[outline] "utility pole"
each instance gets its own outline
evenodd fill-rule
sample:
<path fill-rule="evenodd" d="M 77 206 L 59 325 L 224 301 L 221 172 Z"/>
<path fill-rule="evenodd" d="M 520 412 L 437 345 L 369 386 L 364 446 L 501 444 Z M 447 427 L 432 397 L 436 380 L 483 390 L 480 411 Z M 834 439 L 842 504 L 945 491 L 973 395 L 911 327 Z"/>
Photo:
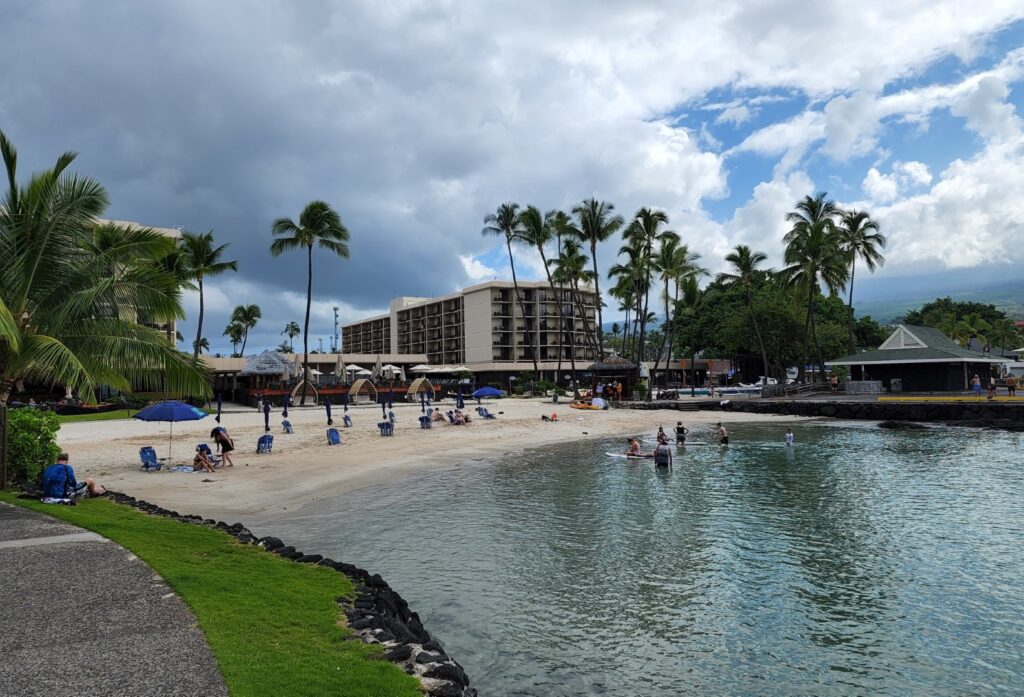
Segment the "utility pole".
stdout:
<path fill-rule="evenodd" d="M 333 353 L 337 353 L 339 349 L 338 321 L 339 319 L 339 309 L 338 305 L 333 307 L 334 319 L 334 333 L 332 351 Z"/>
<path fill-rule="evenodd" d="M 323 337 L 318 337 L 319 351 L 320 354 L 324 353 L 323 352 Z"/>

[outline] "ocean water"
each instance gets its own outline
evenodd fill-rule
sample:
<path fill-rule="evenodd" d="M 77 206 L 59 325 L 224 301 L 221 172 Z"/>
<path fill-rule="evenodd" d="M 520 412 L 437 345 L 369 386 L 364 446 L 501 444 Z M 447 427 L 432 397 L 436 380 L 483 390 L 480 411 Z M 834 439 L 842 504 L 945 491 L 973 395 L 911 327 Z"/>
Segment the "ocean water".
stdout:
<path fill-rule="evenodd" d="M 604 453 L 625 447 L 620 438 L 526 451 L 494 462 L 472 462 L 317 503 L 263 527 L 299 548 L 355 563 L 383 575 L 420 614 L 427 627 L 463 665 L 482 695 L 877 695 L 908 696 L 1024 694 L 1024 439 L 1018 434 L 951 428 L 895 433 L 864 423 L 811 423 L 794 426 L 797 444 L 787 449 L 780 425 L 736 425 L 729 448 L 709 444 L 711 434 L 695 432 L 670 471 L 657 471 L 650 462 L 609 457 Z"/>

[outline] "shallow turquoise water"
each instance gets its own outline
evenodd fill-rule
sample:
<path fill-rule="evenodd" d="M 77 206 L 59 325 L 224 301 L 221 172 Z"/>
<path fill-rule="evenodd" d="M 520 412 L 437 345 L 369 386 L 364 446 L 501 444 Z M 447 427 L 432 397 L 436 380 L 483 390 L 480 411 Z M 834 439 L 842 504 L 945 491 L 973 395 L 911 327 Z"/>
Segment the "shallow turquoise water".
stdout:
<path fill-rule="evenodd" d="M 975 695 L 1024 693 L 1024 464 L 1021 435 L 941 427 L 922 432 L 888 432 L 867 424 L 807 424 L 796 427 L 797 447 L 785 448 L 780 425 L 736 425 L 729 448 L 694 444 L 681 453 L 671 473 L 656 471 L 649 461 L 626 461 L 603 454 L 622 447 L 621 439 L 529 451 L 492 463 L 471 463 L 325 501 L 265 527 L 297 547 L 361 565 L 383 575 L 419 612 L 427 626 L 465 667 L 482 695 Z"/>

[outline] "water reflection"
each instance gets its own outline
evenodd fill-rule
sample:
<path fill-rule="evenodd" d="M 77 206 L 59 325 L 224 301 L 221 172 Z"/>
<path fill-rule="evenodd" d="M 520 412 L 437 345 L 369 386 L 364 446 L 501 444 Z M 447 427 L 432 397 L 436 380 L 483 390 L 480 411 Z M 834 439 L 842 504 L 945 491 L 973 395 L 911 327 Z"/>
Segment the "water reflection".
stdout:
<path fill-rule="evenodd" d="M 383 574 L 414 606 L 487 695 L 870 694 L 899 695 L 1010 694 L 1023 676 L 1024 613 L 1017 588 L 1024 564 L 1019 525 L 1024 482 L 1016 453 L 1019 435 L 946 429 L 896 434 L 854 423 L 846 427 L 812 425 L 796 428 L 797 447 L 785 448 L 779 427 L 747 426 L 733 430 L 731 447 L 689 445 L 671 472 L 657 471 L 648 463 L 605 457 L 619 442 L 579 443 L 521 454 L 500 463 L 473 463 L 314 505 L 295 517 L 266 526 L 302 547 L 359 563 Z"/>

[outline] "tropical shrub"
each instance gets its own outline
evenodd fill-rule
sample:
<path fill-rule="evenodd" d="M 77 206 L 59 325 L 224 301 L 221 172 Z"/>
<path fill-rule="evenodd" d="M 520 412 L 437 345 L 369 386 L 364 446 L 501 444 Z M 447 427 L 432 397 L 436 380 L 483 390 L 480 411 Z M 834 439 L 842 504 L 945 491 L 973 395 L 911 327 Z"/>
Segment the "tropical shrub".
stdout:
<path fill-rule="evenodd" d="M 17 482 L 34 482 L 38 480 L 44 468 L 55 461 L 60 450 L 56 443 L 56 434 L 60 427 L 60 422 L 57 413 L 30 408 L 8 409 L 8 460 L 11 470 L 11 478 Z"/>

